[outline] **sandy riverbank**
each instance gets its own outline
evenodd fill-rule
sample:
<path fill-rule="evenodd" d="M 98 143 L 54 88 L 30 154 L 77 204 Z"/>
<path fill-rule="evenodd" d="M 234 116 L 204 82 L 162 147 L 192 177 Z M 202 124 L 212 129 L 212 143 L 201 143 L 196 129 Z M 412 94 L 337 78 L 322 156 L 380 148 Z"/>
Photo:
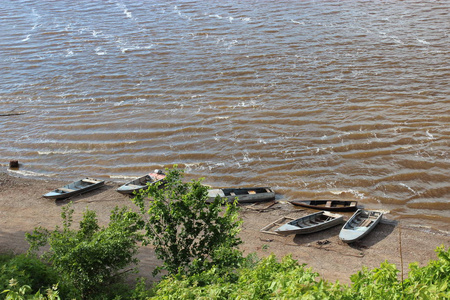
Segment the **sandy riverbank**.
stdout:
<path fill-rule="evenodd" d="M 423 265 L 436 258 L 434 250 L 440 245 L 450 246 L 450 232 L 432 231 L 422 228 L 409 227 L 392 220 L 386 215 L 384 219 L 370 235 L 356 244 L 350 245 L 340 242 L 338 236 L 340 227 L 306 236 L 295 236 L 283 237 L 260 232 L 261 228 L 283 216 L 294 217 L 312 212 L 293 208 L 290 204 L 280 202 L 272 205 L 267 203 L 242 207 L 241 214 L 243 221 L 241 236 L 244 242 L 241 248 L 246 254 L 256 252 L 260 258 L 273 253 L 280 258 L 290 253 L 301 263 L 305 263 L 327 280 L 334 281 L 338 280 L 342 283 L 350 283 L 349 277 L 365 266 L 370 268 L 379 267 L 380 263 L 386 260 L 397 265 L 399 269 L 401 260 L 399 242 L 401 238 L 403 266 L 406 275 L 409 263 L 416 261 Z M 68 183 L 55 181 L 13 177 L 4 173 L 0 173 L 0 252 L 10 251 L 21 253 L 28 249 L 28 245 L 24 239 L 25 233 L 30 232 L 39 225 L 50 229 L 61 224 L 60 214 L 62 206 L 67 204 L 70 200 L 57 202 L 43 198 L 42 194 Z M 116 206 L 133 206 L 129 197 L 121 195 L 115 191 L 119 184 L 114 182 L 106 182 L 105 186 L 96 191 L 71 198 L 75 212 L 75 221 L 79 220 L 86 206 L 96 211 L 102 224 L 107 224 L 110 211 Z M 142 247 L 139 255 L 141 275 L 151 278 L 151 272 L 159 263 L 150 247 Z M 352 213 L 345 213 L 347 219 Z"/>

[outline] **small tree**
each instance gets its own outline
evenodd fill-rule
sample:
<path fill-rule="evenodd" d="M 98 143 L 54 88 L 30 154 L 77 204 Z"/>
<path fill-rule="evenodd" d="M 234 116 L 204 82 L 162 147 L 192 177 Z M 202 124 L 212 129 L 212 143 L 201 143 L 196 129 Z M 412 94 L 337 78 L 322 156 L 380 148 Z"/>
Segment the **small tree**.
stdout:
<path fill-rule="evenodd" d="M 123 208 L 116 207 L 111 213 L 109 226 L 104 228 L 99 227 L 95 211 L 86 210 L 82 219 L 79 230 L 72 229 L 73 209 L 69 205 L 64 207 L 61 215 L 63 220 L 63 227 L 50 231 L 41 227 L 35 228 L 33 234 L 26 234 L 26 238 L 30 245 L 29 254 L 34 254 L 39 248 L 48 244 L 50 248 L 42 256 L 51 263 L 61 276 L 62 281 L 68 282 L 79 290 L 82 298 L 86 299 L 98 292 L 107 290 L 108 286 L 118 281 L 124 274 L 122 270 L 129 265 L 137 263 L 136 255 L 138 248 L 137 242 L 142 240 L 142 235 L 138 231 L 142 228 L 143 224 L 138 214 Z"/>
<path fill-rule="evenodd" d="M 145 225 L 146 244 L 153 244 L 157 257 L 163 261 L 163 266 L 157 268 L 154 272 L 155 274 L 164 269 L 171 274 L 186 274 L 200 272 L 214 265 L 222 266 L 236 264 L 242 257 L 241 252 L 237 251 L 237 246 L 242 242 L 238 235 L 240 228 L 241 220 L 239 220 L 237 202 L 229 203 L 218 196 L 213 203 L 207 203 L 208 187 L 201 184 L 202 179 L 186 183 L 182 183 L 183 171 L 174 166 L 172 170 L 167 170 L 167 175 L 163 186 L 158 183 L 139 193 L 134 197 L 133 201 L 139 208 L 142 215 L 146 218 Z M 222 209 L 222 205 L 226 205 L 226 210 Z M 146 201 L 149 197 L 153 201 Z"/>

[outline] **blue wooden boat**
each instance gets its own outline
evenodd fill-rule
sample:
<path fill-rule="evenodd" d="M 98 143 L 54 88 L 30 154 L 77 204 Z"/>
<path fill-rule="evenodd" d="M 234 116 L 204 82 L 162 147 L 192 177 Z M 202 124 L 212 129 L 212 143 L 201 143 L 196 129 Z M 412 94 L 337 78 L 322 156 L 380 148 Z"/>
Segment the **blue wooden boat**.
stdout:
<path fill-rule="evenodd" d="M 353 215 L 344 225 L 340 232 L 339 237 L 343 242 L 347 243 L 351 243 L 361 239 L 370 233 L 381 220 L 383 213 L 378 211 L 359 209 Z"/>
<path fill-rule="evenodd" d="M 94 190 L 104 185 L 104 181 L 91 178 L 86 178 L 73 182 L 43 195 L 43 197 L 50 199 L 54 199 L 58 200 L 67 198 Z"/>

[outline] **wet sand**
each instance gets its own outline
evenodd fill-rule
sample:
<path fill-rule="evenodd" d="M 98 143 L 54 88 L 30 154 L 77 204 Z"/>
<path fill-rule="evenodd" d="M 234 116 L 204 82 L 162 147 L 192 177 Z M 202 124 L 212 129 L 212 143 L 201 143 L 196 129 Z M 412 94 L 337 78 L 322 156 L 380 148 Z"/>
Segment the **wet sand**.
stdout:
<path fill-rule="evenodd" d="M 413 227 L 404 225 L 390 218 L 389 214 L 385 215 L 383 220 L 369 235 L 359 242 L 349 245 L 340 241 L 338 237 L 340 226 L 324 231 L 303 236 L 298 235 L 285 237 L 261 232 L 261 228 L 284 216 L 296 218 L 314 211 L 295 208 L 288 203 L 279 202 L 241 206 L 242 228 L 241 237 L 244 242 L 241 248 L 245 254 L 256 252 L 260 258 L 273 253 L 279 258 L 290 254 L 301 263 L 305 263 L 322 277 L 333 282 L 337 280 L 342 283 L 350 283 L 350 276 L 360 270 L 364 266 L 371 268 L 379 267 L 382 262 L 386 260 L 397 265 L 399 271 L 403 260 L 404 277 L 407 276 L 409 263 L 417 261 L 422 266 L 437 258 L 434 249 L 443 244 L 447 249 L 450 244 L 450 232 L 432 230 L 426 227 Z M 120 194 L 115 191 L 120 184 L 109 181 L 100 189 L 62 201 L 51 200 L 41 197 L 45 193 L 68 183 L 59 181 L 12 177 L 5 173 L 0 173 L 0 252 L 24 253 L 29 247 L 24 238 L 26 232 L 32 232 L 35 227 L 40 226 L 53 230 L 56 225 L 61 225 L 61 207 L 72 201 L 74 210 L 74 225 L 80 220 L 86 207 L 97 212 L 100 224 L 105 225 L 109 222 L 110 211 L 116 206 L 134 206 L 129 197 Z M 139 254 L 140 264 L 140 275 L 154 280 L 151 274 L 154 268 L 160 264 L 151 247 L 142 247 Z M 346 220 L 352 213 L 344 213 Z"/>

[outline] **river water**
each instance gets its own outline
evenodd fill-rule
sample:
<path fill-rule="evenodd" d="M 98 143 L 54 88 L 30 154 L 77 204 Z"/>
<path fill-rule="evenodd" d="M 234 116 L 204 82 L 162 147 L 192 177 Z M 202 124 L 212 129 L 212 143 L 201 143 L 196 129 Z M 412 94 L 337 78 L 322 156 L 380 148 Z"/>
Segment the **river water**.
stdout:
<path fill-rule="evenodd" d="M 448 230 L 450 223 L 450 162 L 449 157 L 450 125 L 450 1 L 230 1 L 93 1 L 3 0 L 0 9 L 0 141 L 1 167 L 14 175 L 69 180 L 87 176 L 122 182 L 153 170 L 177 164 L 185 170 L 187 179 L 204 177 L 206 184 L 213 186 L 272 186 L 279 200 L 324 199 L 356 199 L 364 207 L 389 211 L 397 219 L 407 223 Z M 9 160 L 18 159 L 22 165 L 18 171 L 8 170 Z"/>

